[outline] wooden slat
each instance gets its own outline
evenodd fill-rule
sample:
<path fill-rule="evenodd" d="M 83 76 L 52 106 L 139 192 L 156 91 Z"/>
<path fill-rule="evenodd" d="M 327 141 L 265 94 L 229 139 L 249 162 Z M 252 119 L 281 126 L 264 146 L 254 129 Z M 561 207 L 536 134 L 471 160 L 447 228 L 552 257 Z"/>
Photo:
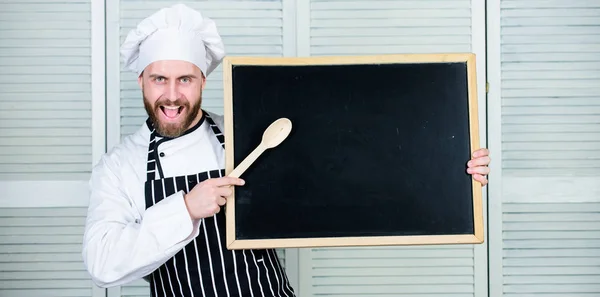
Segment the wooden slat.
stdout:
<path fill-rule="evenodd" d="M 32 93 L 34 92 L 41 96 L 47 93 L 74 92 L 86 92 L 90 87 L 88 83 L 82 84 L 63 84 L 59 85 L 50 83 L 41 83 L 37 84 L 35 89 L 32 89 L 32 86 L 30 84 L 21 82 L 3 86 L 2 93 L 12 93 L 13 97 L 16 94 L 23 92 Z M 19 57 L 15 55 L 14 59 L 18 59 Z M 3 97 L 9 95 L 7 94 L 3 94 Z M 89 94 L 88 97 L 91 101 L 91 97 Z"/>
<path fill-rule="evenodd" d="M 313 286 L 317 287 L 322 286 L 374 286 L 397 285 L 440 285 L 473 284 L 473 276 L 434 276 L 430 277 L 416 276 L 370 276 L 360 275 L 362 276 L 348 277 L 350 276 L 340 277 L 334 277 L 330 276 L 324 277 L 313 277 Z"/>
<path fill-rule="evenodd" d="M 575 285 L 555 284 L 533 285 L 503 285 L 504 292 L 511 293 L 537 293 L 541 294 L 568 293 L 590 293 L 597 294 L 600 290 L 600 284 L 595 283 L 591 284 L 582 284 L 580 283 Z M 595 294 L 590 296 L 596 296 Z"/>
<path fill-rule="evenodd" d="M 5 254 L 18 253 L 25 254 L 48 253 L 81 253 L 81 244 L 39 244 L 37 245 L 28 245 L 24 246 L 20 245 L 0 245 L 0 254 Z"/>
<path fill-rule="evenodd" d="M 26 290 L 20 289 L 8 289 L 0 291 L 7 296 L 16 297 L 37 297 L 41 296 L 48 297 L 75 297 L 92 296 L 92 288 L 86 289 L 79 288 L 75 289 L 69 289 L 61 288 L 59 289 L 30 289 Z"/>
<path fill-rule="evenodd" d="M 557 275 L 600 275 L 600 266 L 586 266 L 584 267 L 545 267 L 544 269 L 540 269 L 537 267 L 507 267 L 502 270 L 505 272 L 505 277 L 512 276 L 519 276 L 524 277 L 530 275 L 546 275 L 550 276 Z"/>
<path fill-rule="evenodd" d="M 452 45 L 430 44 L 428 45 L 392 45 L 387 46 L 365 45 L 352 47 L 342 46 L 315 47 L 311 49 L 311 53 L 316 56 L 353 55 L 384 54 L 407 53 L 417 52 L 420 53 L 436 53 L 440 51 L 440 48 L 444 48 L 444 51 L 449 52 L 460 52 L 469 47 L 469 45 Z"/>
<path fill-rule="evenodd" d="M 3 67 L 12 66 L 51 66 L 55 67 L 70 66 L 79 66 L 90 67 L 90 57 L 82 56 L 67 56 L 59 57 L 52 59 L 48 59 L 48 57 L 38 56 L 25 57 L 15 54 L 12 56 L 0 56 L 0 65 L 3 65 Z M 38 93 L 35 88 L 29 90 L 25 90 L 22 92 L 29 93 Z M 73 88 L 79 87 L 78 85 L 72 86 L 69 83 L 64 85 Z M 61 33 L 64 34 L 71 34 L 68 30 Z M 83 90 L 89 92 L 89 89 Z M 4 89 L 1 90 L 5 93 Z"/>
<path fill-rule="evenodd" d="M 420 276 L 424 277 L 435 276 L 473 276 L 473 267 L 412 267 L 408 268 L 388 267 L 369 267 L 369 276 Z M 313 267 L 313 271 L 317 275 L 334 277 L 353 276 L 357 277 L 365 275 L 365 267 L 329 267 L 325 268 L 319 267 Z"/>
<path fill-rule="evenodd" d="M 70 12 L 78 12 L 85 13 L 90 12 L 90 6 L 89 1 L 65 1 L 42 0 L 38 1 L 5 1 L 2 5 L 2 12 L 31 12 L 35 13 L 40 12 L 51 12 L 55 13 Z"/>
<path fill-rule="evenodd" d="M 600 249 L 596 248 L 585 248 L 583 249 L 557 249 L 523 250 L 518 249 L 512 250 L 504 250 L 503 255 L 507 258 L 536 258 L 559 257 L 571 258 L 584 257 L 600 257 Z"/>
<path fill-rule="evenodd" d="M 2 271 L 0 274 L 0 280 L 6 281 L 19 280 L 85 280 L 89 281 L 89 274 L 85 271 L 61 271 L 61 273 L 49 273 L 41 271 L 35 272 L 10 272 Z"/>
<path fill-rule="evenodd" d="M 56 262 L 81 262 L 81 256 L 77 253 L 38 253 L 34 254 L 14 253 L 9 254 L 0 254 L 0 263 L 27 263 Z"/>
<path fill-rule="evenodd" d="M 227 1 L 225 2 L 217 0 L 208 0 L 206 1 L 187 2 L 186 4 L 195 9 L 208 12 L 212 10 L 229 9 L 244 10 L 249 12 L 253 12 L 257 10 L 282 10 L 282 5 L 281 1 L 257 0 L 259 1 Z M 122 12 L 139 11 L 143 11 L 143 16 L 147 16 L 162 8 L 167 7 L 173 4 L 171 1 L 160 0 L 138 1 L 131 1 L 127 0 L 120 3 L 120 8 Z"/>
<path fill-rule="evenodd" d="M 343 36 L 333 36 L 329 37 L 311 37 L 311 44 L 315 46 L 362 46 L 376 43 L 384 45 L 393 45 L 402 44 L 415 46 L 416 45 L 424 45 L 431 44 L 433 36 L 399 36 L 393 39 L 384 40 L 380 37 L 367 36 L 363 37 Z M 470 36 L 466 35 L 454 36 L 440 36 L 435 37 L 437 43 L 444 44 L 450 43 L 465 44 L 471 44 Z"/>
<path fill-rule="evenodd" d="M 45 226 L 39 226 L 21 227 L 12 226 L 8 227 L 0 227 L 0 234 L 5 235 L 54 235 L 58 236 L 63 235 L 79 235 L 83 234 L 84 228 L 83 226 L 61 226 L 60 228 Z"/>
<path fill-rule="evenodd" d="M 356 258 L 334 259 L 321 259 L 323 260 L 313 259 L 313 266 L 316 267 L 473 267 L 473 258 L 452 258 L 450 252 L 446 258 L 432 258 L 434 259 L 425 258 L 427 254 L 423 253 L 423 258 L 390 259 L 390 258 L 383 259 L 371 258 Z"/>
<path fill-rule="evenodd" d="M 37 280 L 33 282 L 29 280 L 11 280 L 9 281 L 0 281 L 0 288 L 7 289 L 85 289 L 90 287 L 90 280 Z"/>
<path fill-rule="evenodd" d="M 375 5 L 369 9 L 355 10 L 345 11 L 339 14 L 333 13 L 327 9 L 318 9 L 314 4 L 315 10 L 311 13 L 310 18 L 314 20 L 321 19 L 331 20 L 338 19 L 349 19 L 354 20 L 388 18 L 409 19 L 415 19 L 415 16 L 424 15 L 435 18 L 441 18 L 445 17 L 450 18 L 469 18 L 471 13 L 470 9 L 468 7 L 460 8 L 451 8 L 440 10 L 433 10 L 426 8 L 408 8 L 404 6 L 397 8 L 387 9 L 383 8 L 377 9 Z M 372 1 L 372 3 L 377 3 L 376 1 Z"/>
<path fill-rule="evenodd" d="M 432 42 L 434 37 L 443 35 L 446 36 L 450 35 L 453 36 L 470 36 L 470 27 L 453 27 L 449 28 L 445 27 L 440 27 L 430 28 L 432 27 L 422 28 L 418 27 L 414 28 L 397 28 L 391 27 L 389 28 L 354 28 L 351 30 L 340 30 L 337 28 L 311 28 L 311 37 L 324 37 L 329 36 L 333 37 L 346 36 L 375 36 L 390 37 L 413 36 L 417 37 L 424 36 L 432 36 Z"/>
<path fill-rule="evenodd" d="M 590 124 L 594 124 L 598 122 L 597 116 L 593 115 L 580 115 L 576 117 L 565 115 L 538 115 L 534 117 L 529 117 L 525 115 L 521 115 L 517 116 L 505 116 L 503 120 L 508 124 L 584 124 L 582 123 Z M 555 139 L 556 143 L 560 141 L 560 139 Z"/>
<path fill-rule="evenodd" d="M 73 128 L 16 128 L 12 129 L 0 128 L 0 137 L 11 137 L 28 136 L 26 137 L 35 136 L 49 136 L 63 137 L 71 135 L 81 136 L 85 136 L 90 135 L 92 129 L 85 127 L 83 128 L 77 127 Z"/>
<path fill-rule="evenodd" d="M 452 296 L 453 293 L 468 293 L 470 297 L 474 292 L 474 288 L 473 284 L 460 284 L 434 285 L 393 284 L 385 285 L 375 285 L 371 286 L 358 283 L 354 285 L 330 286 L 313 286 L 312 289 L 313 294 L 318 295 L 338 296 L 342 294 L 353 294 L 361 296 L 365 296 L 362 294 L 390 294 L 394 293 L 399 294 L 419 294 L 416 296 L 425 296 L 422 294 L 432 294 L 429 296 L 439 296 L 443 294 L 445 296 Z"/>
<path fill-rule="evenodd" d="M 377 252 L 367 249 L 346 250 L 342 249 L 329 249 L 325 250 L 313 250 L 312 255 L 312 260 L 358 258 L 364 257 L 368 259 L 411 259 L 418 258 L 423 256 L 423 249 L 397 249 L 377 250 Z M 433 249 L 427 252 L 427 258 L 445 258 L 450 253 L 457 258 L 467 257 L 468 258 L 473 256 L 472 248 L 467 248 L 465 249 L 448 250 L 446 249 Z"/>
<path fill-rule="evenodd" d="M 435 27 L 439 26 L 450 27 L 455 27 L 470 26 L 470 18 L 443 18 L 432 16 L 426 16 L 428 17 L 423 17 L 408 19 L 400 19 L 392 17 L 377 19 L 365 19 L 358 21 L 355 19 L 348 18 L 316 19 L 311 20 L 311 27 L 319 28 L 322 27 L 333 27 L 342 29 L 347 28 L 368 28 L 391 27 Z"/>
<path fill-rule="evenodd" d="M 600 203 L 555 203 L 549 202 L 547 203 L 503 203 L 503 213 L 516 213 L 520 214 L 529 213 L 557 213 L 561 214 L 568 213 L 574 213 L 578 214 L 583 213 L 600 213 Z"/>
<path fill-rule="evenodd" d="M 566 10 L 562 8 L 546 8 L 542 9 L 530 8 L 508 9 L 503 11 L 503 16 L 508 17 L 570 17 L 572 16 L 579 17 L 600 16 L 600 8 L 584 8 L 570 7 Z"/>
<path fill-rule="evenodd" d="M 582 0 L 571 0 L 567 1 L 561 0 L 532 0 L 528 1 L 512 0 L 503 0 L 501 3 L 501 8 L 506 9 L 513 9 L 517 8 L 521 9 L 526 8 L 545 8 L 574 8 L 578 9 L 583 8 L 600 8 L 600 4 L 594 1 Z"/>
<path fill-rule="evenodd" d="M 435 8 L 441 10 L 447 9 L 470 8 L 471 1 L 467 0 L 441 1 L 430 1 L 432 0 L 424 1 L 413 0 L 411 1 L 394 1 L 386 0 L 388 1 L 370 0 L 366 1 L 362 0 L 351 1 L 321 0 L 311 0 L 311 7 L 314 11 L 323 10 L 355 10 L 360 11 L 365 10 L 388 9 L 428 9 Z"/>
<path fill-rule="evenodd" d="M 23 172 L 11 172 L 7 173 L 3 172 L 0 172 L 0 180 L 7 181 L 21 181 L 26 180 L 34 182 L 35 181 L 47 181 L 49 173 L 45 172 L 29 172 L 25 171 Z M 62 172 L 58 171 L 52 172 L 53 179 L 56 181 L 65 181 L 82 180 L 89 179 L 89 169 L 82 172 L 76 172 L 70 171 Z"/>

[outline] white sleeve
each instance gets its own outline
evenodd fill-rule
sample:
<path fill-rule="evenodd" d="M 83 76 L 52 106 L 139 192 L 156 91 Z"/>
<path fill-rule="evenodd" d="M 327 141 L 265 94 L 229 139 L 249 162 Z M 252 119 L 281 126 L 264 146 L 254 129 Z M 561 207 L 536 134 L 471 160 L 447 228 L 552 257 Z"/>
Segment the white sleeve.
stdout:
<path fill-rule="evenodd" d="M 95 284 L 101 287 L 108 287 L 122 285 L 141 278 L 151 273 L 175 254 L 199 234 L 199 221 L 191 219 L 186 207 L 182 192 L 175 193 L 146 210 L 142 220 L 137 219 L 137 211 L 125 193 L 120 175 L 118 171 L 120 167 L 115 156 L 103 156 L 99 164 L 94 167 L 90 181 L 90 188 L 91 192 L 86 223 L 82 252 L 84 263 Z"/>

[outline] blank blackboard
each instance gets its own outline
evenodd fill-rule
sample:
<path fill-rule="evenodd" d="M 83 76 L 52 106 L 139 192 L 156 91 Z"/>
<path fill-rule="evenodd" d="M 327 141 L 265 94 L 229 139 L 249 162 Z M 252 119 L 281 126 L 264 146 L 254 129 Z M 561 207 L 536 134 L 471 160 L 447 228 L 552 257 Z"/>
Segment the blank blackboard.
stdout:
<path fill-rule="evenodd" d="M 224 89 L 226 156 L 226 173 L 231 172 L 260 142 L 264 131 L 274 120 L 287 117 L 293 124 L 291 133 L 280 145 L 263 153 L 242 176 L 246 184 L 235 189 L 227 204 L 227 240 L 229 249 L 263 248 L 426 244 L 479 243 L 483 241 L 481 186 L 466 173 L 466 164 L 474 150 L 479 149 L 475 62 L 473 54 L 417 54 L 349 57 L 309 57 L 285 58 L 229 57 L 224 60 Z"/>

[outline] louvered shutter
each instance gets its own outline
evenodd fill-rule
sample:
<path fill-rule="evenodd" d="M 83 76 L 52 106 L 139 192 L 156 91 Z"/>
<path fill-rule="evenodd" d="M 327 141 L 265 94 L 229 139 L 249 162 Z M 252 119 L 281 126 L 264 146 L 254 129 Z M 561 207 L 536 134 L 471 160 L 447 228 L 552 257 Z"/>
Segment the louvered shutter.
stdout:
<path fill-rule="evenodd" d="M 600 270 L 600 29 L 600 2 L 580 0 L 531 1 L 503 1 L 492 5 L 501 9 L 490 14 L 492 26 L 489 46 L 499 57 L 493 56 L 492 72 L 502 80 L 491 81 L 490 85 L 499 84 L 499 96 L 490 90 L 490 101 L 500 102 L 502 139 L 495 149 L 501 149 L 502 195 L 499 207 L 490 208 L 490 236 L 495 242 L 490 244 L 490 276 L 492 297 L 511 296 L 546 296 L 567 297 L 600 296 L 599 274 Z"/>
<path fill-rule="evenodd" d="M 87 180 L 91 168 L 92 156 L 91 86 L 90 1 L 13 1 L 1 0 L 0 5 L 0 107 L 0 182 L 19 180 Z"/>
<path fill-rule="evenodd" d="M 28 297 L 33 296 L 61 297 L 66 296 L 92 296 L 93 287 L 90 278 L 81 261 L 81 242 L 85 222 L 86 208 L 39 208 L 0 208 L 0 296 Z"/>
<path fill-rule="evenodd" d="M 231 1 L 209 0 L 207 1 L 182 1 L 187 5 L 198 10 L 206 16 L 214 20 L 223 39 L 228 56 L 283 56 L 284 51 L 283 36 L 283 1 Z M 119 125 L 108 130 L 113 132 L 109 137 L 113 141 L 117 141 L 137 130 L 146 119 L 147 115 L 143 107 L 143 102 L 135 74 L 124 69 L 123 65 L 120 61 L 119 68 L 115 68 L 108 73 L 116 73 L 111 84 L 115 86 L 119 91 L 112 94 L 110 100 L 120 102 L 117 106 L 120 110 L 115 113 L 115 108 L 109 109 L 109 118 L 116 119 Z M 118 55 L 118 48 L 125 39 L 127 33 L 143 19 L 161 8 L 169 6 L 180 1 L 134 1 L 122 0 L 111 3 L 108 18 L 115 20 L 113 26 L 118 23 L 120 28 L 112 28 L 108 31 L 118 32 L 118 36 L 108 35 L 108 43 L 112 45 L 109 63 L 116 64 L 116 59 L 121 59 Z M 203 108 L 218 114 L 223 114 L 223 98 L 222 67 L 220 66 L 208 77 L 203 97 Z M 121 287 L 121 292 L 113 293 L 109 290 L 109 296 L 149 296 L 149 284 L 142 279 Z M 285 261 L 285 250 L 277 250 L 283 265 Z"/>
<path fill-rule="evenodd" d="M 86 213 L 87 185 L 94 154 L 103 149 L 104 134 L 98 134 L 96 128 L 104 125 L 103 119 L 92 125 L 92 93 L 92 17 L 90 1 L 0 0 L 0 259 L 0 296 L 98 296 L 84 267 L 81 255 L 81 244 Z M 100 101 L 105 102 L 100 93 Z"/>
<path fill-rule="evenodd" d="M 600 2 L 579 0 L 557 0 L 553 1 L 502 1 L 502 39 L 501 48 L 502 70 L 503 170 L 505 174 L 540 176 L 544 175 L 563 176 L 573 174 L 600 175 L 600 69 Z"/>
<path fill-rule="evenodd" d="M 302 292 L 304 296 L 419 296 L 423 297 L 444 296 L 462 297 L 487 296 L 485 279 L 476 282 L 476 273 L 485 277 L 485 268 L 481 269 L 487 260 L 482 246 L 464 245 L 442 245 L 436 246 L 386 247 L 336 248 L 313 248 L 303 255 L 310 261 L 302 271 L 308 283 L 303 285 L 302 289 L 308 288 L 309 292 Z M 479 9 L 478 13 L 484 13 L 482 7 L 471 7 L 471 1 L 388 1 L 364 0 L 350 1 L 310 0 L 309 30 L 310 46 L 308 55 L 315 56 L 411 53 L 472 52 L 475 48 L 472 44 L 472 10 Z M 479 65 L 478 72 L 486 69 Z M 480 101 L 485 100 L 480 91 Z"/>
<path fill-rule="evenodd" d="M 502 289 L 504 296 L 550 296 L 565 297 L 600 296 L 600 286 L 598 276 L 600 269 L 600 203 L 531 203 L 507 202 L 502 206 L 503 213 L 502 259 L 503 271 Z"/>

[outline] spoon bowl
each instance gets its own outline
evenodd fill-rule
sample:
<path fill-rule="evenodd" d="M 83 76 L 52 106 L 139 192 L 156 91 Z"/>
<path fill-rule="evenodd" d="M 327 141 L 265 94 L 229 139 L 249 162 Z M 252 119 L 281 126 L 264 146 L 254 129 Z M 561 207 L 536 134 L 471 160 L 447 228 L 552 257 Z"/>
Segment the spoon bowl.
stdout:
<path fill-rule="evenodd" d="M 261 143 L 230 173 L 227 175 L 233 177 L 240 177 L 249 167 L 252 163 L 256 161 L 261 154 L 267 149 L 270 149 L 276 147 L 286 139 L 290 133 L 292 128 L 292 124 L 290 120 L 286 118 L 280 118 L 269 125 L 265 130 L 262 137 Z"/>
<path fill-rule="evenodd" d="M 286 118 L 280 118 L 272 123 L 265 131 L 263 134 L 262 143 L 266 148 L 272 148 L 278 145 L 285 140 L 291 131 L 292 127 L 292 124 L 290 120 Z"/>

